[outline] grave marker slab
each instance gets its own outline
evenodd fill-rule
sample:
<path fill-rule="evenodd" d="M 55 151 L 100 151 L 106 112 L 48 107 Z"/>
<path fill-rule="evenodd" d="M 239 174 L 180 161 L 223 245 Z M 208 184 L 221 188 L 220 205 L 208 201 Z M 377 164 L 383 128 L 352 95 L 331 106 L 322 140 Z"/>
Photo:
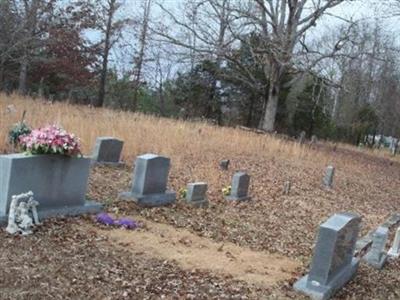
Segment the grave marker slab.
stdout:
<path fill-rule="evenodd" d="M 18 154 L 0 155 L 0 224 L 6 224 L 10 205 L 13 195 L 18 195 L 31 190 L 35 196 L 35 200 L 39 201 L 38 212 L 40 218 L 46 218 L 61 215 L 78 215 L 88 213 L 98 213 L 103 208 L 100 204 L 86 199 L 86 193 L 90 167 L 90 158 L 84 157 L 79 158 L 60 155 L 27 155 L 23 153 Z"/>
<path fill-rule="evenodd" d="M 98 137 L 94 148 L 92 158 L 94 163 L 105 164 L 117 165 L 121 164 L 120 159 L 121 154 L 123 146 L 123 141 L 112 137 Z"/>
<path fill-rule="evenodd" d="M 207 183 L 203 182 L 199 182 L 195 183 L 192 183 L 188 184 L 187 188 L 186 201 L 190 204 L 197 207 L 203 207 L 208 205 L 208 201 L 206 197 L 207 187 Z"/>
<path fill-rule="evenodd" d="M 242 201 L 251 199 L 248 195 L 248 191 L 250 182 L 250 177 L 247 173 L 243 172 L 236 172 L 232 178 L 231 191 L 230 195 L 226 196 L 227 201 L 228 200 L 235 201 Z"/>
<path fill-rule="evenodd" d="M 167 191 L 167 184 L 170 165 L 170 160 L 169 158 L 153 154 L 146 154 L 137 157 L 133 176 L 133 182 L 131 192 L 120 193 L 120 198 L 128 200 L 135 200 L 139 205 L 148 207 L 163 206 L 175 202 L 176 197 L 176 193 L 172 191 Z"/>
<path fill-rule="evenodd" d="M 385 247 L 388 237 L 389 230 L 387 227 L 379 226 L 373 235 L 372 240 L 372 245 L 369 251 L 362 259 L 375 269 L 382 269 L 387 260 L 387 254 L 385 251 Z"/>
<path fill-rule="evenodd" d="M 324 223 L 320 225 L 319 231 L 309 274 L 297 281 L 294 285 L 294 289 L 309 296 L 314 299 L 318 299 L 322 300 L 331 298 L 334 294 L 337 291 L 353 278 L 358 268 L 359 260 L 353 257 L 361 220 L 360 216 L 350 213 L 340 213 L 332 216 Z"/>
<path fill-rule="evenodd" d="M 396 231 L 395 237 L 393 242 L 392 246 L 388 252 L 388 254 L 390 257 L 399 258 L 400 256 L 400 227 L 398 227 Z"/>
<path fill-rule="evenodd" d="M 335 172 L 335 168 L 332 166 L 328 166 L 326 170 L 325 176 L 323 180 L 323 182 L 324 186 L 328 188 L 332 188 L 333 184 L 333 181 Z"/>

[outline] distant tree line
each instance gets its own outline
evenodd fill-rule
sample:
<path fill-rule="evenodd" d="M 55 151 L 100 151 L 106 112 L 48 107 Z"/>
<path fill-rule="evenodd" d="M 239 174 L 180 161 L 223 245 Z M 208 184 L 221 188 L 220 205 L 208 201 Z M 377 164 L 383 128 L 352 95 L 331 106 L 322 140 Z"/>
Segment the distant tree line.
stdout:
<path fill-rule="evenodd" d="M 156 114 L 167 117 L 210 120 L 221 125 L 239 125 L 298 136 L 303 130 L 309 136 L 345 141 L 357 144 L 364 142 L 365 135 L 383 135 L 400 136 L 400 75 L 399 50 L 394 34 L 384 28 L 379 19 L 363 21 L 341 19 L 333 25 L 322 25 L 334 7 L 346 4 L 344 0 L 299 1 L 285 0 L 184 0 L 177 6 L 169 6 L 167 1 L 146 0 L 133 2 L 114 0 L 87 1 L 71 0 L 0 0 L 0 91 L 73 103 Z M 400 8 L 399 1 L 393 1 L 387 8 L 394 12 Z"/>

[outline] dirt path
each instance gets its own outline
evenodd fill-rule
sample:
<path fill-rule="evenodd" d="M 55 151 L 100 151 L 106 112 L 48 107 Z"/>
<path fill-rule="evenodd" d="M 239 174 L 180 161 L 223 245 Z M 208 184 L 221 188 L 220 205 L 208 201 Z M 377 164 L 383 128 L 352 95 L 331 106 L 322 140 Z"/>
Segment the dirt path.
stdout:
<path fill-rule="evenodd" d="M 133 254 L 142 253 L 164 260 L 174 260 L 181 268 L 190 270 L 197 269 L 209 271 L 221 275 L 229 275 L 236 279 L 245 281 L 249 283 L 264 287 L 271 287 L 282 281 L 291 279 L 295 271 L 300 265 L 298 262 L 282 256 L 263 252 L 258 252 L 229 243 L 219 244 L 208 239 L 200 237 L 184 229 L 177 229 L 169 225 L 145 221 L 145 225 L 143 229 L 132 231 L 117 229 L 107 230 L 92 226 L 95 231 L 100 235 L 107 236 L 110 242 L 116 245 L 124 247 L 130 250 Z"/>

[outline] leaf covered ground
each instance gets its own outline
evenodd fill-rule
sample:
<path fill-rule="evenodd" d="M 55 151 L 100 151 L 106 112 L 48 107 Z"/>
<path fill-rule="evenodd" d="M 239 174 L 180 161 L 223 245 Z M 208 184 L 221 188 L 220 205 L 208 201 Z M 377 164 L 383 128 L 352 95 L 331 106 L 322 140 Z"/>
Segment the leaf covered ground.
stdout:
<path fill-rule="evenodd" d="M 362 152 L 325 146 L 310 150 L 328 157 L 323 163 L 301 160 L 272 157 L 241 155 L 227 157 L 221 154 L 205 153 L 201 156 L 186 153 L 179 157 L 179 163 L 174 164 L 173 156 L 169 186 L 176 191 L 193 181 L 206 181 L 209 185 L 208 197 L 210 204 L 207 209 L 196 209 L 189 206 L 180 198 L 174 206 L 147 209 L 117 199 L 120 192 L 130 189 L 133 165 L 129 162 L 124 167 L 93 167 L 90 177 L 89 198 L 101 201 L 108 212 L 184 229 L 199 237 L 221 244 L 230 243 L 256 251 L 284 256 L 298 262 L 299 266 L 290 278 L 272 287 L 259 285 L 201 268 L 188 269 L 182 267 L 175 260 L 165 260 L 143 251 L 131 244 L 117 243 L 108 237 L 86 226 L 95 224 L 92 217 L 73 218 L 47 221 L 32 237 L 10 237 L 2 231 L 0 249 L 0 281 L 1 299 L 156 299 L 164 298 L 207 299 L 303 299 L 291 289 L 293 282 L 308 271 L 316 232 L 319 224 L 337 211 L 354 211 L 363 217 L 362 235 L 366 233 L 400 210 L 400 166 L 398 162 L 382 158 Z M 363 264 L 354 280 L 336 295 L 336 299 L 400 299 L 400 261 L 392 261 L 381 271 L 376 271 Z M 230 184 L 231 175 L 238 170 L 246 170 L 251 176 L 250 201 L 241 203 L 229 203 L 224 200 L 221 189 Z M 328 190 L 320 186 L 326 163 L 333 164 L 337 169 L 334 189 Z M 218 162 L 228 157 L 232 161 L 228 171 L 220 170 Z M 282 195 L 283 185 L 289 179 L 293 185 L 289 195 Z M 141 230 L 147 230 L 145 225 Z"/>

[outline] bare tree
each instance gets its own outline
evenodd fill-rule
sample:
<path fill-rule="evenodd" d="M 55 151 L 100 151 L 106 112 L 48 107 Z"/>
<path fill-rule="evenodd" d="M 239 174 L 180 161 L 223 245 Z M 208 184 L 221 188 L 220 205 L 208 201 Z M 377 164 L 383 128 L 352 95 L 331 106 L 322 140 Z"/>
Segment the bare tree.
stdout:
<path fill-rule="evenodd" d="M 103 2 L 98 3 L 99 7 L 98 15 L 99 13 L 98 27 L 100 31 L 104 37 L 101 43 L 101 53 L 102 65 L 100 73 L 99 89 L 98 93 L 98 97 L 93 99 L 92 105 L 99 107 L 103 106 L 106 93 L 106 89 L 108 69 L 110 51 L 119 38 L 121 34 L 122 29 L 124 25 L 127 21 L 126 19 L 115 20 L 115 16 L 118 10 L 122 5 L 122 3 L 116 0 L 106 0 L 103 4 Z"/>
<path fill-rule="evenodd" d="M 257 0 L 255 1 L 198 1 L 200 9 L 202 3 L 206 3 L 220 12 L 220 16 L 230 16 L 223 20 L 223 25 L 219 28 L 225 28 L 223 32 L 224 42 L 223 52 L 221 52 L 221 40 L 217 39 L 222 35 L 214 34 L 216 26 L 210 25 L 216 22 L 215 16 L 209 13 L 205 16 L 203 22 L 198 21 L 195 28 L 161 5 L 161 7 L 178 27 L 195 35 L 199 41 L 195 48 L 175 33 L 158 30 L 158 34 L 167 41 L 188 49 L 195 50 L 204 57 L 218 55 L 223 60 L 237 66 L 242 71 L 235 74 L 221 74 L 221 76 L 234 76 L 238 80 L 265 95 L 265 103 L 260 127 L 267 131 L 273 131 L 275 127 L 275 122 L 280 94 L 282 88 L 284 76 L 291 71 L 305 72 L 314 67 L 316 63 L 325 57 L 329 57 L 340 50 L 340 45 L 339 41 L 334 48 L 324 53 L 307 48 L 306 34 L 314 28 L 317 23 L 328 10 L 344 2 L 346 0 Z M 246 46 L 257 64 L 263 67 L 267 84 L 261 82 L 252 74 L 252 70 L 242 63 L 234 50 L 238 43 Z M 249 37 L 250 33 L 260 37 L 261 42 L 255 45 Z M 305 62 L 300 60 L 302 56 L 308 58 Z M 343 36 L 340 42 L 344 42 L 346 40 Z"/>
<path fill-rule="evenodd" d="M 133 83 L 134 87 L 134 91 L 132 107 L 133 111 L 137 110 L 139 92 L 142 84 L 142 76 L 143 66 L 145 59 L 145 52 L 146 48 L 149 38 L 149 28 L 150 16 L 152 4 L 152 0 L 145 0 L 142 4 L 142 14 L 141 19 L 138 23 L 139 23 L 141 28 L 140 33 L 138 40 L 138 47 L 139 49 L 137 54 L 134 58 L 134 78 Z"/>

